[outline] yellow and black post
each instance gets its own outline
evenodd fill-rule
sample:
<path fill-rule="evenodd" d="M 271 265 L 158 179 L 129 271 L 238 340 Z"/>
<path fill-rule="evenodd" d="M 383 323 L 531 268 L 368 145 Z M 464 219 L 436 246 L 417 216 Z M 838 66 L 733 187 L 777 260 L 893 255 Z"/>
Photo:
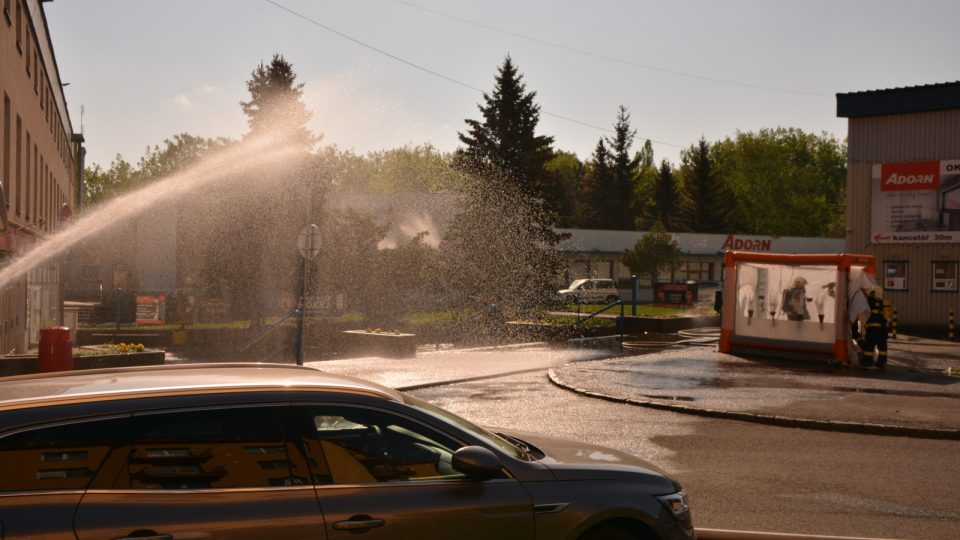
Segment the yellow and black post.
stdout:
<path fill-rule="evenodd" d="M 891 311 L 892 318 L 891 319 L 891 338 L 896 340 L 897 336 L 897 312 L 896 308 L 892 308 Z"/>
<path fill-rule="evenodd" d="M 953 342 L 955 333 L 954 334 L 955 322 L 954 311 L 952 308 L 949 311 L 948 326 L 948 340 Z"/>

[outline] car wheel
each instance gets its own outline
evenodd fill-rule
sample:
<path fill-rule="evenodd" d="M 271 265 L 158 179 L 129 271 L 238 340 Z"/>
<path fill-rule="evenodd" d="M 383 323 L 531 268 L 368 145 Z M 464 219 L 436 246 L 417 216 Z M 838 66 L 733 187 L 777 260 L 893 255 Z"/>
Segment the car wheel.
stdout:
<path fill-rule="evenodd" d="M 611 303 L 618 301 L 620 298 L 617 296 L 613 295 L 609 295 L 608 297 L 607 295 L 606 301 L 608 304 Z"/>
<path fill-rule="evenodd" d="M 629 530 L 616 525 L 602 525 L 589 530 L 578 538 L 578 540 L 640 540 L 640 537 L 633 532 Z"/>

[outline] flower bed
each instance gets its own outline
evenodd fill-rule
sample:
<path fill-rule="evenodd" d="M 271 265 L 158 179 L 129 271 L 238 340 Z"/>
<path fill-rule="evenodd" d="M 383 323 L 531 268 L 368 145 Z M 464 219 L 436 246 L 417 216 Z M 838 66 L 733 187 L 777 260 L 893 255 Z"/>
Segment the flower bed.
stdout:
<path fill-rule="evenodd" d="M 73 370 L 80 370 L 131 366 L 162 365 L 165 361 L 165 352 L 161 350 L 153 350 L 145 349 L 142 344 L 107 344 L 109 345 L 87 346 L 73 349 Z M 0 357 L 0 376 L 10 376 L 37 373 L 38 367 L 38 357 L 34 355 L 19 355 L 13 356 Z"/>

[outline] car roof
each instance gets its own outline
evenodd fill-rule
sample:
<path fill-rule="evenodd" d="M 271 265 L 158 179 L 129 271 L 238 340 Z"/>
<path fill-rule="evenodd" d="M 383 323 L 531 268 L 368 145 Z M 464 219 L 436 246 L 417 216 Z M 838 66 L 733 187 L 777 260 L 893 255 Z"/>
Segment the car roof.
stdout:
<path fill-rule="evenodd" d="M 351 377 L 327 373 L 313 368 L 291 365 L 260 363 L 211 363 L 150 366 L 71 371 L 0 378 L 0 411 L 30 407 L 134 398 L 200 394 L 289 390 L 324 391 L 364 395 L 397 401 L 404 401 L 399 392 L 371 382 Z"/>

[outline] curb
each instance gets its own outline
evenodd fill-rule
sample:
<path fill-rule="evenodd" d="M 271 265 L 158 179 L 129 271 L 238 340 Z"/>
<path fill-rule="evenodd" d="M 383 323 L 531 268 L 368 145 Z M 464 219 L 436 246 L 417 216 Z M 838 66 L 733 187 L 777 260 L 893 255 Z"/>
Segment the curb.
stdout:
<path fill-rule="evenodd" d="M 616 397 L 577 387 L 560 379 L 552 367 L 548 371 L 548 379 L 555 385 L 566 390 L 585 396 L 612 402 L 666 411 L 705 417 L 742 421 L 774 426 L 846 433 L 944 440 L 960 440 L 960 430 L 947 429 L 918 428 L 881 424 L 831 421 L 729 411 L 725 410 L 699 408 L 659 401 Z"/>

